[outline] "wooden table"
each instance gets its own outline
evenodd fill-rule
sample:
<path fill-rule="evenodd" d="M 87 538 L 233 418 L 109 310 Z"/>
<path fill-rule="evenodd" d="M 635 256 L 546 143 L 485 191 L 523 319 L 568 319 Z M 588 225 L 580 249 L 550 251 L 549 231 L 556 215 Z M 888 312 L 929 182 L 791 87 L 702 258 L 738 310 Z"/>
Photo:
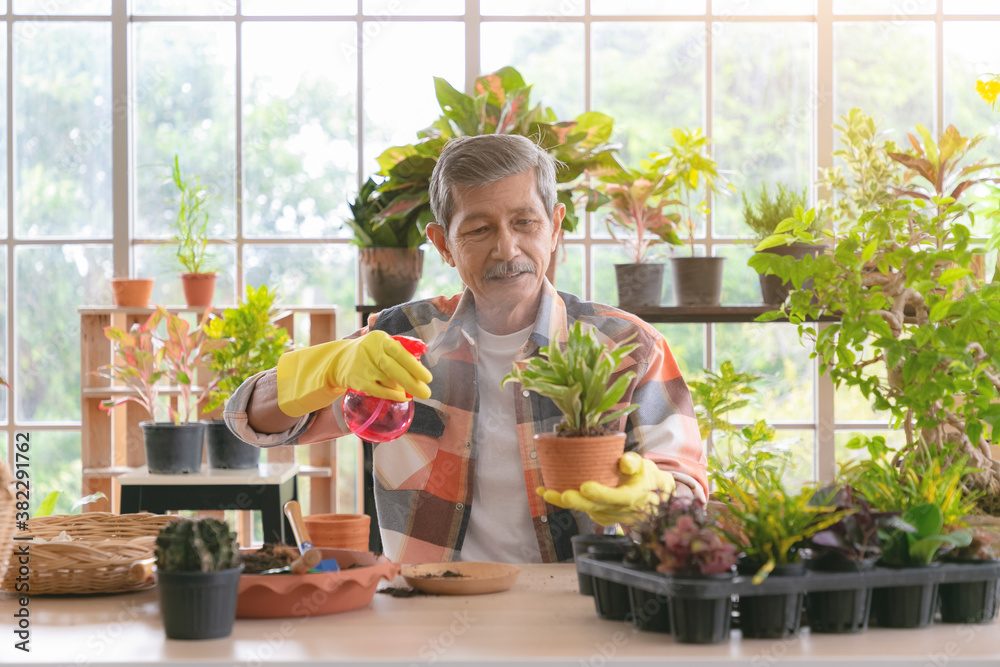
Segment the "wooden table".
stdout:
<path fill-rule="evenodd" d="M 542 665 L 546 667 L 598 667 L 625 664 L 765 667 L 771 665 L 842 667 L 918 667 L 1000 665 L 1000 625 L 937 625 L 921 630 L 872 629 L 859 635 L 811 635 L 808 630 L 789 640 L 741 640 L 737 631 L 728 643 L 713 646 L 679 645 L 668 635 L 637 632 L 625 623 L 598 619 L 591 598 L 578 595 L 574 565 L 526 565 L 511 591 L 484 596 L 395 598 L 378 593 L 368 608 L 342 614 L 309 618 L 237 620 L 230 638 L 198 641 L 165 640 L 155 589 L 132 594 L 86 598 L 34 598 L 30 600 L 31 654 L 16 651 L 10 627 L 17 600 L 0 598 L 0 664 L 53 665 L 238 665 L 283 664 L 310 665 L 348 664 L 383 665 L 495 664 Z"/>

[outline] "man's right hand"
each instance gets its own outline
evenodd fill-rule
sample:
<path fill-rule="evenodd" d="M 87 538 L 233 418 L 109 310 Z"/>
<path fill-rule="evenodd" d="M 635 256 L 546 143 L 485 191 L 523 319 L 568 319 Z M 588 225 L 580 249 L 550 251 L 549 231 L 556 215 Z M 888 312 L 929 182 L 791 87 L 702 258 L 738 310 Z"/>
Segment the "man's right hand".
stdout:
<path fill-rule="evenodd" d="M 394 401 L 410 401 L 410 395 L 423 399 L 429 398 L 431 394 L 428 384 L 432 378 L 430 371 L 397 341 L 383 331 L 373 331 L 357 338 L 334 341 L 283 354 L 279 360 L 277 368 L 277 389 L 279 410 L 292 417 L 298 417 L 328 406 L 350 389 Z"/>

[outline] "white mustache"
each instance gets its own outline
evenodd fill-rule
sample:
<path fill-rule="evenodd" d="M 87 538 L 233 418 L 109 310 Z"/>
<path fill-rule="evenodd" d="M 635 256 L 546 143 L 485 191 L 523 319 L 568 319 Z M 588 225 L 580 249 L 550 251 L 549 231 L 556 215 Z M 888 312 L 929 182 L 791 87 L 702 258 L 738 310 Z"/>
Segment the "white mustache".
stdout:
<path fill-rule="evenodd" d="M 484 280 L 491 280 L 517 276 L 523 273 L 536 274 L 536 268 L 533 263 L 527 262 L 522 263 L 518 262 L 502 262 L 487 269 L 483 274 Z"/>

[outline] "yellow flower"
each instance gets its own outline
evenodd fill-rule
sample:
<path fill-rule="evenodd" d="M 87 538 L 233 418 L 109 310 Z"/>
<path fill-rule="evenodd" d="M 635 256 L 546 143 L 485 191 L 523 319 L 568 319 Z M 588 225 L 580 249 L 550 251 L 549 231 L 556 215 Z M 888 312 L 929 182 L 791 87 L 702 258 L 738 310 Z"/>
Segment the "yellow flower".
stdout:
<path fill-rule="evenodd" d="M 998 95 L 1000 95 L 1000 75 L 993 74 L 991 79 L 985 80 L 977 80 L 976 85 L 976 92 L 995 109 L 997 105 Z"/>

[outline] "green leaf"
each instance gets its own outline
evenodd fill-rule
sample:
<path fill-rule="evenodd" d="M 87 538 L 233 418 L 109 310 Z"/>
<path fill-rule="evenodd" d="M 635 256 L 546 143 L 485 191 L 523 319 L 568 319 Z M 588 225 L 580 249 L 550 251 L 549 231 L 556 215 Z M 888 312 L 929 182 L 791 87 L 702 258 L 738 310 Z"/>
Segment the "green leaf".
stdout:
<path fill-rule="evenodd" d="M 54 510 L 56 504 L 61 493 L 60 491 L 52 491 L 44 498 L 33 515 L 33 517 L 41 517 L 50 516 Z"/>
<path fill-rule="evenodd" d="M 962 267 L 952 267 L 942 272 L 938 279 L 941 284 L 946 286 L 950 285 L 963 278 L 973 275 L 970 270 Z"/>
<path fill-rule="evenodd" d="M 107 498 L 104 493 L 99 491 L 92 494 L 90 494 L 81 498 L 72 505 L 70 512 L 71 513 L 85 505 L 89 504 L 98 500 Z"/>

